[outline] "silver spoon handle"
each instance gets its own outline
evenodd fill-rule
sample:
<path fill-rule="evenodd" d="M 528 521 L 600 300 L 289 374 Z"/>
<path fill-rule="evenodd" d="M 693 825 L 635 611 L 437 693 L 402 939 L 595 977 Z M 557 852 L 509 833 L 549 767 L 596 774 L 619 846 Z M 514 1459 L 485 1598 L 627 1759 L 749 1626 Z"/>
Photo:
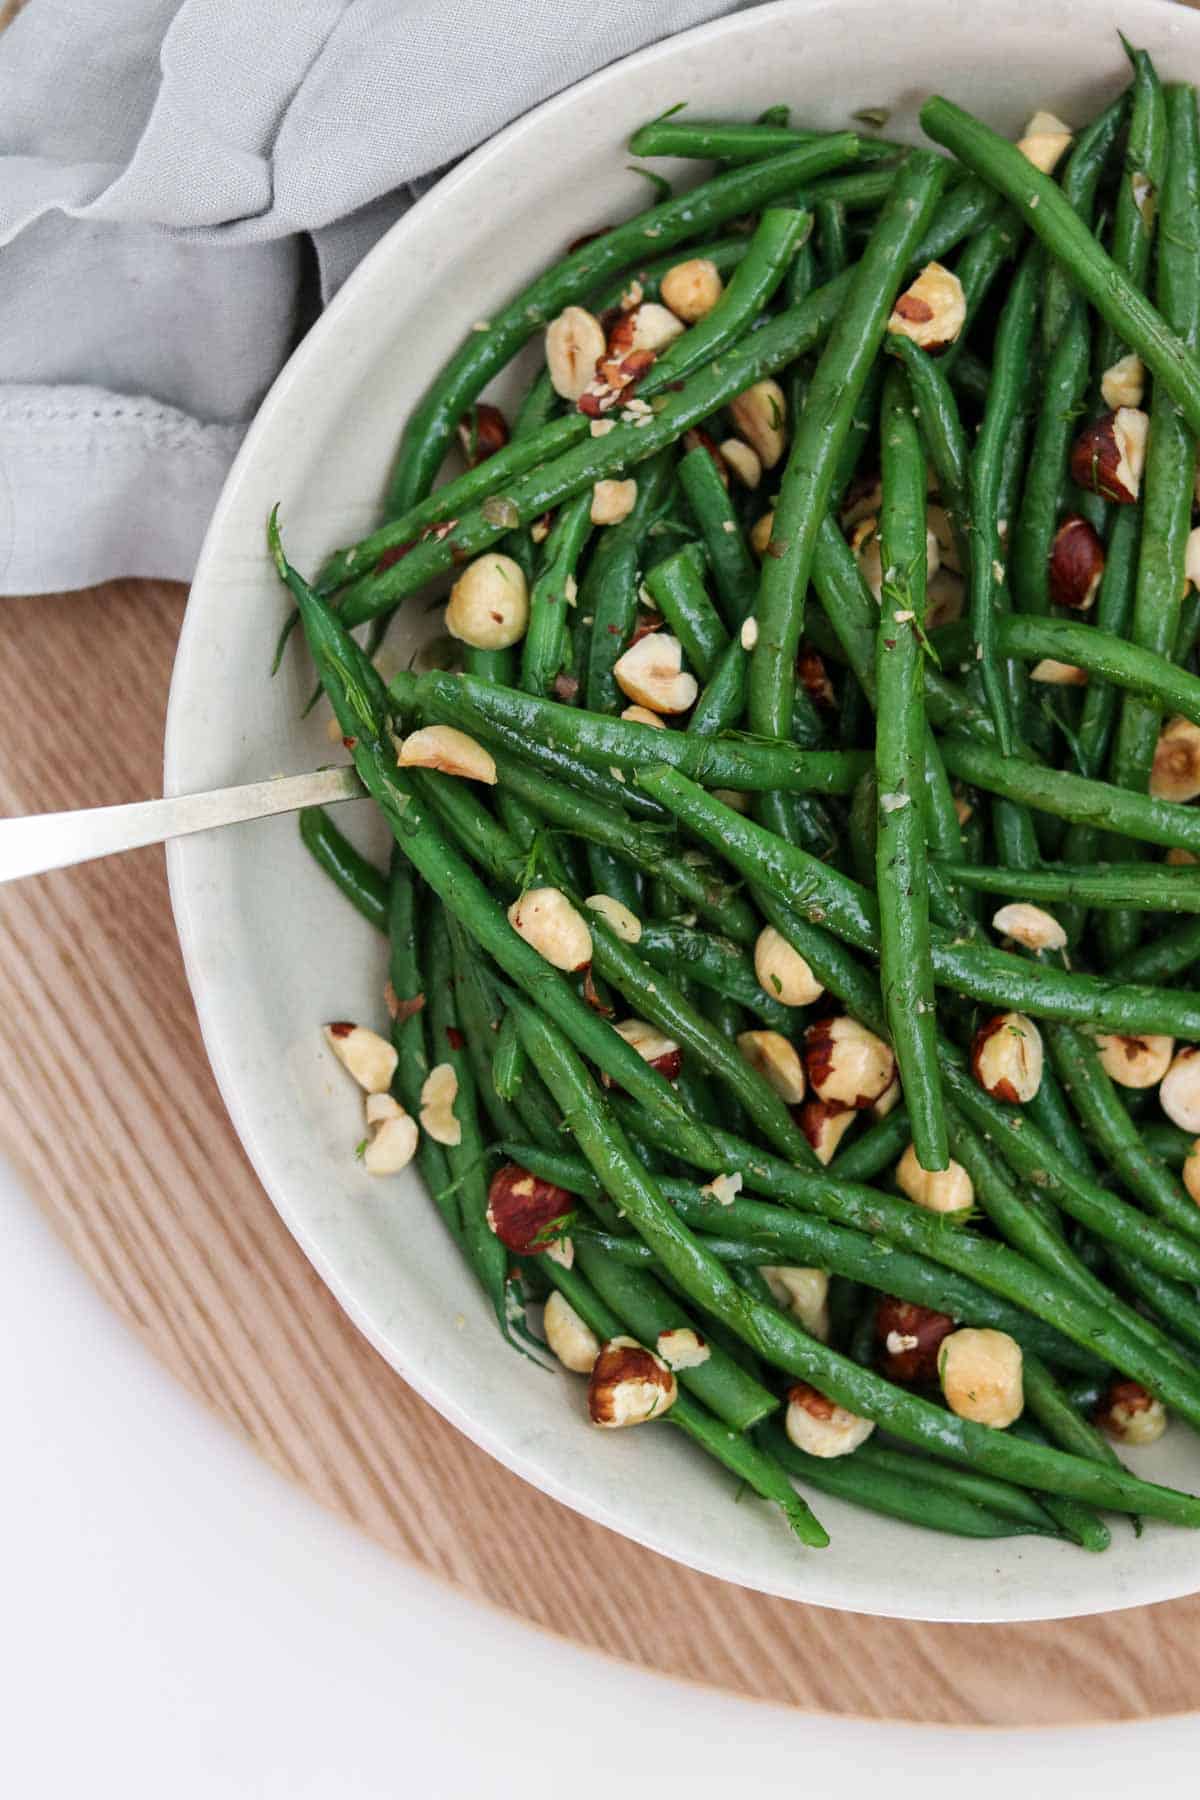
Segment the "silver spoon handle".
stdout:
<path fill-rule="evenodd" d="M 354 768 L 346 766 L 299 775 L 272 779 L 203 793 L 99 808 L 45 814 L 0 820 L 0 883 L 185 835 L 319 804 L 328 804 L 361 796 L 364 791 Z"/>

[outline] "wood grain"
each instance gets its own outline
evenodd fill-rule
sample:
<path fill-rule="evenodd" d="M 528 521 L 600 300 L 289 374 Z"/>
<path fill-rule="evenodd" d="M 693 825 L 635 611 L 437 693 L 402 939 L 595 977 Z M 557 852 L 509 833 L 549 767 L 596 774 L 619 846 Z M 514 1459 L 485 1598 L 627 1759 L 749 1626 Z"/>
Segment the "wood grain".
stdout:
<path fill-rule="evenodd" d="M 154 849 L 0 889 L 0 1038 L 7 1078 L 0 1088 L 0 1147 L 21 1169 L 72 1252 L 144 1345 L 284 1473 L 392 1550 L 533 1623 L 636 1664 L 745 1695 L 836 1714 L 995 1725 L 1140 1718 L 1200 1707 L 1200 1597 L 1101 1619 L 1036 1626 L 941 1627 L 874 1620 L 758 1597 L 671 1564 L 564 1510 L 492 1462 L 410 1392 L 342 1315 L 282 1226 L 241 1153 L 206 1064 L 172 926 L 161 851 Z M 167 682 L 185 594 L 167 585 L 125 582 L 82 594 L 0 602 L 0 810 L 10 813 L 114 802 L 157 794 Z"/>

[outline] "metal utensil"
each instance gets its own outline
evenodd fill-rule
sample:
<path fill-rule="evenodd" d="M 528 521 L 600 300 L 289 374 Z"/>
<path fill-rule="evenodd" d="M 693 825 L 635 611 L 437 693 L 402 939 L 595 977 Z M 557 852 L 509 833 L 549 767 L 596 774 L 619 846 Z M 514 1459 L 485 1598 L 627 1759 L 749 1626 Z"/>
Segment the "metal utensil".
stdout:
<path fill-rule="evenodd" d="M 321 804 L 330 804 L 360 796 L 365 792 L 353 766 L 346 766 L 189 795 L 113 806 L 36 815 L 0 820 L 0 883 L 190 834 Z"/>

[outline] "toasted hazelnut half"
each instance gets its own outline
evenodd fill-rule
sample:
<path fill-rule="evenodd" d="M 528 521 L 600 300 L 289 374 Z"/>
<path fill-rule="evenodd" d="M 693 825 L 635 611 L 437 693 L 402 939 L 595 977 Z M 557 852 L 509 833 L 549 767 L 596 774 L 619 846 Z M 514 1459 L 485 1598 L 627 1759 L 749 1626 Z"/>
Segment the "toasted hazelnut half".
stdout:
<path fill-rule="evenodd" d="M 1029 674 L 1031 680 L 1047 685 L 1086 686 L 1089 679 L 1088 672 L 1080 667 L 1052 659 L 1041 659 L 1030 669 Z"/>
<path fill-rule="evenodd" d="M 1182 1167 L 1182 1180 L 1187 1193 L 1200 1206 L 1200 1136 L 1194 1141 Z"/>
<path fill-rule="evenodd" d="M 427 1135 L 437 1143 L 452 1147 L 458 1146 L 462 1140 L 462 1124 L 453 1111 L 458 1092 L 458 1076 L 450 1063 L 439 1063 L 432 1069 L 422 1085 L 421 1093 L 420 1122 Z"/>
<path fill-rule="evenodd" d="M 509 1163 L 498 1169 L 489 1183 L 486 1221 L 490 1229 L 511 1252 L 522 1255 L 543 1253 L 562 1233 L 562 1228 L 574 1210 L 574 1200 L 566 1190 L 533 1174 L 519 1165 Z"/>
<path fill-rule="evenodd" d="M 606 351 L 606 337 L 599 320 L 584 308 L 572 305 L 568 307 L 553 320 L 547 330 L 545 342 L 547 365 L 552 385 L 559 396 L 577 402 L 593 378 L 597 363 Z"/>
<path fill-rule="evenodd" d="M 779 1032 L 767 1030 L 750 1030 L 738 1034 L 736 1041 L 741 1057 L 763 1077 L 777 1094 L 790 1105 L 799 1104 L 805 1093 L 805 1081 L 803 1065 L 795 1046 Z"/>
<path fill-rule="evenodd" d="M 616 524 L 628 517 L 636 504 L 638 489 L 637 481 L 633 479 L 605 479 L 594 483 L 590 515 L 592 524 L 603 526 Z"/>
<path fill-rule="evenodd" d="M 700 1366 L 711 1358 L 711 1348 L 700 1334 L 690 1327 L 676 1327 L 661 1332 L 656 1339 L 656 1352 L 672 1371 L 692 1369 Z"/>
<path fill-rule="evenodd" d="M 501 649 L 511 647 L 523 637 L 527 628 L 529 611 L 528 590 L 523 571 L 514 559 L 494 551 L 487 551 L 470 563 L 453 585 L 446 608 L 445 625 L 450 636 L 479 649 Z"/>
<path fill-rule="evenodd" d="M 1177 1052 L 1159 1087 L 1159 1099 L 1162 1109 L 1171 1122 L 1188 1132 L 1200 1134 L 1200 1046 L 1190 1045 Z"/>
<path fill-rule="evenodd" d="M 678 1044 L 645 1020 L 630 1018 L 613 1024 L 613 1028 L 640 1057 L 669 1081 L 676 1080 L 682 1065 L 682 1050 Z"/>
<path fill-rule="evenodd" d="M 717 800 L 739 814 L 748 814 L 752 809 L 752 796 L 742 791 L 722 788 L 714 788 L 709 791 L 713 799 Z"/>
<path fill-rule="evenodd" d="M 1052 541 L 1048 567 L 1048 580 L 1051 599 L 1056 604 L 1082 612 L 1090 609 L 1094 602 L 1104 573 L 1105 559 L 1103 543 L 1091 523 L 1078 514 L 1070 514 L 1059 526 Z"/>
<path fill-rule="evenodd" d="M 1172 1061 L 1175 1039 L 1160 1035 L 1098 1034 L 1095 1040 L 1101 1066 L 1115 1083 L 1133 1089 L 1145 1089 L 1156 1085 L 1163 1079 Z"/>
<path fill-rule="evenodd" d="M 659 729 L 667 729 L 665 720 L 657 714 L 642 706 L 636 705 L 631 705 L 622 711 L 620 715 L 623 720 L 639 723 Z"/>
<path fill-rule="evenodd" d="M 603 919 L 616 936 L 624 942 L 632 944 L 639 942 L 642 934 L 642 924 L 632 910 L 615 898 L 606 894 L 594 894 L 585 900 L 586 907 Z"/>
<path fill-rule="evenodd" d="M 786 448 L 787 403 L 783 390 L 774 379 L 768 378 L 753 384 L 730 403 L 730 413 L 738 433 L 755 451 L 763 468 L 771 469 L 780 461 Z"/>
<path fill-rule="evenodd" d="M 932 531 L 937 542 L 940 566 L 948 568 L 951 572 L 961 575 L 962 571 L 957 540 L 946 509 L 939 503 L 933 501 L 926 506 L 926 521 L 928 529 Z"/>
<path fill-rule="evenodd" d="M 745 1180 L 740 1172 L 718 1174 L 700 1188 L 701 1194 L 714 1200 L 721 1205 L 731 1205 L 741 1191 Z"/>
<path fill-rule="evenodd" d="M 760 517 L 751 528 L 749 535 L 750 543 L 753 550 L 760 559 L 766 556 L 771 541 L 774 523 L 774 511 L 769 511 Z"/>
<path fill-rule="evenodd" d="M 882 1095 L 891 1084 L 896 1072 L 895 1059 L 890 1045 L 848 1014 L 818 1020 L 806 1030 L 804 1057 L 806 1073 L 812 1088 L 822 1100 L 857 1109 L 868 1107 Z"/>
<path fill-rule="evenodd" d="M 806 1383 L 795 1383 L 788 1391 L 785 1429 L 788 1437 L 797 1448 L 810 1455 L 824 1459 L 840 1457 L 851 1453 L 862 1445 L 874 1430 L 874 1422 L 863 1418 L 840 1406 Z"/>
<path fill-rule="evenodd" d="M 928 1171 L 920 1164 L 914 1146 L 910 1143 L 899 1160 L 895 1172 L 897 1184 L 905 1195 L 924 1209 L 936 1213 L 947 1213 L 961 1211 L 971 1206 L 974 1199 L 973 1183 L 966 1169 L 953 1159 L 943 1171 Z"/>
<path fill-rule="evenodd" d="M 991 921 L 994 931 L 1034 951 L 1063 949 L 1068 942 L 1066 931 L 1050 912 L 1030 903 L 1012 902 L 998 909 Z"/>
<path fill-rule="evenodd" d="M 362 1154 L 363 1167 L 371 1176 L 381 1176 L 399 1172 L 411 1162 L 420 1140 L 416 1123 L 389 1093 L 377 1092 L 366 1095 L 365 1114 L 369 1137 Z"/>
<path fill-rule="evenodd" d="M 1144 467 L 1149 426 L 1149 416 L 1138 408 L 1120 407 L 1103 415 L 1085 428 L 1075 441 L 1071 456 L 1071 475 L 1077 485 L 1118 504 L 1131 504 L 1137 501 Z"/>
<path fill-rule="evenodd" d="M 399 766 L 436 770 L 454 777 L 495 785 L 497 778 L 494 760 L 484 746 L 457 728 L 445 725 L 433 725 L 417 729 L 400 743 L 396 755 Z"/>
<path fill-rule="evenodd" d="M 1191 588 L 1200 590 L 1200 525 L 1189 533 L 1185 548 L 1185 580 Z"/>
<path fill-rule="evenodd" d="M 726 464 L 743 486 L 750 490 L 757 490 L 762 479 L 763 467 L 757 452 L 739 438 L 730 437 L 723 440 L 719 446 L 720 453 Z"/>
<path fill-rule="evenodd" d="M 613 1429 L 642 1424 L 665 1414 L 674 1403 L 678 1391 L 674 1373 L 663 1359 L 630 1337 L 620 1336 L 609 1340 L 601 1348 L 591 1372 L 588 1391 L 588 1407 L 592 1423 L 603 1428 Z"/>
<path fill-rule="evenodd" d="M 344 1021 L 328 1024 L 324 1029 L 326 1041 L 341 1063 L 368 1094 L 385 1093 L 390 1087 L 398 1061 L 397 1051 L 389 1041 L 368 1028 Z"/>
<path fill-rule="evenodd" d="M 1112 1438 L 1128 1446 L 1137 1447 L 1152 1444 L 1162 1437 L 1167 1427 L 1167 1414 L 1163 1404 L 1138 1382 L 1133 1380 L 1118 1380 L 1110 1386 L 1093 1414 L 1094 1422 Z"/>
<path fill-rule="evenodd" d="M 1041 1084 L 1044 1054 L 1042 1038 L 1035 1024 L 1025 1015 L 1015 1012 L 993 1014 L 975 1033 L 969 1061 L 976 1080 L 993 1098 L 1006 1103 L 1024 1104 L 1035 1096 Z"/>
<path fill-rule="evenodd" d="M 585 921 L 562 892 L 552 886 L 527 890 L 508 908 L 507 917 L 514 930 L 551 965 L 566 972 L 575 972 L 590 966 L 593 946 L 590 931 Z"/>
<path fill-rule="evenodd" d="M 958 620 L 963 614 L 965 603 L 965 583 L 962 576 L 945 567 L 939 567 L 927 580 L 927 601 L 925 615 L 925 626 L 929 632 Z"/>
<path fill-rule="evenodd" d="M 899 295 L 887 324 L 888 332 L 908 338 L 927 351 L 936 352 L 951 345 L 962 331 L 966 317 L 966 302 L 962 283 L 956 275 L 939 263 L 931 262 L 924 267 L 914 281 Z"/>
<path fill-rule="evenodd" d="M 1054 115 L 1045 111 L 1037 111 L 1030 120 L 1016 146 L 1036 168 L 1049 176 L 1074 138 L 1072 130 Z"/>
<path fill-rule="evenodd" d="M 590 1374 L 600 1351 L 600 1341 L 561 1293 L 555 1288 L 546 1299 L 543 1315 L 543 1328 L 548 1346 L 562 1366 L 574 1373 Z"/>
<path fill-rule="evenodd" d="M 881 600 L 884 576 L 878 521 L 874 516 L 859 520 L 850 538 L 850 545 L 864 580 L 877 601 Z M 933 529 L 926 526 L 926 569 L 927 581 L 932 580 L 940 568 L 940 552 L 937 537 Z"/>
<path fill-rule="evenodd" d="M 877 1120 L 885 1118 L 891 1113 L 902 1098 L 902 1091 L 898 1077 L 895 1077 L 886 1089 L 872 1104 L 869 1110 L 872 1117 Z"/>
<path fill-rule="evenodd" d="M 616 682 L 629 699 L 658 714 L 678 714 L 694 704 L 699 690 L 695 678 L 682 667 L 682 648 L 677 638 L 664 631 L 654 631 L 636 641 L 615 663 L 613 673 Z"/>
<path fill-rule="evenodd" d="M 620 364 L 630 352 L 648 352 L 655 355 L 682 334 L 685 325 L 668 307 L 654 302 L 643 302 L 623 311 L 609 330 L 604 362 Z M 611 375 L 612 371 L 602 369 L 602 373 Z"/>
<path fill-rule="evenodd" d="M 691 324 L 706 316 L 723 296 L 723 282 L 715 263 L 707 258 L 691 258 L 674 265 L 662 278 L 659 289 L 662 300 L 679 319 Z"/>
<path fill-rule="evenodd" d="M 1162 729 L 1156 745 L 1149 784 L 1150 794 L 1157 798 L 1186 803 L 1200 795 L 1200 727 L 1177 715 Z"/>
<path fill-rule="evenodd" d="M 1121 407 L 1140 408 L 1145 394 L 1145 367 L 1143 361 L 1136 353 L 1130 352 L 1119 359 L 1103 373 L 1100 383 L 1101 396 L 1106 406 L 1114 410 Z"/>
<path fill-rule="evenodd" d="M 759 934 L 754 947 L 754 964 L 757 981 L 763 991 L 786 1006 L 798 1007 L 812 1005 L 824 991 L 823 985 L 814 974 L 807 962 L 773 926 L 766 926 Z"/>
<path fill-rule="evenodd" d="M 955 1328 L 955 1322 L 951 1317 L 926 1307 L 884 1295 L 877 1301 L 874 1325 L 881 1372 L 891 1380 L 903 1383 L 931 1382 L 937 1379 L 938 1354 L 941 1343 Z"/>
<path fill-rule="evenodd" d="M 469 467 L 476 467 L 505 446 L 509 440 L 509 430 L 503 414 L 495 405 L 481 402 L 472 407 L 460 420 L 456 429 L 458 438 Z"/>
<path fill-rule="evenodd" d="M 944 1397 L 951 1411 L 963 1418 L 998 1429 L 1005 1429 L 1020 1417 L 1024 1407 L 1023 1384 L 1023 1360 L 1020 1345 L 1007 1333 L 992 1329 L 961 1328 L 944 1337 L 938 1353 L 938 1375 Z"/>
<path fill-rule="evenodd" d="M 819 1163 L 825 1167 L 831 1162 L 841 1141 L 857 1116 L 857 1109 L 835 1101 L 827 1101 L 811 1096 L 802 1103 L 796 1116 L 797 1120 Z"/>
<path fill-rule="evenodd" d="M 760 1271 L 778 1305 L 796 1318 L 812 1336 L 826 1343 L 830 1334 L 830 1320 L 828 1308 L 829 1275 L 825 1270 L 809 1267 L 763 1265 Z"/>

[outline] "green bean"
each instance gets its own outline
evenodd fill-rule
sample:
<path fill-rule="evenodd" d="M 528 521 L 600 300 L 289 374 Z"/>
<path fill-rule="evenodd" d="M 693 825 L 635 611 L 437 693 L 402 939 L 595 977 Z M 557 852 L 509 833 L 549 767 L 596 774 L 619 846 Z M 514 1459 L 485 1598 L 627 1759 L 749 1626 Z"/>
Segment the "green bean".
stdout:
<path fill-rule="evenodd" d="M 838 1179 L 863 1183 L 868 1182 L 897 1161 L 912 1138 L 904 1105 L 897 1105 L 889 1112 L 869 1125 L 865 1130 L 836 1152 L 831 1166 Z"/>
<path fill-rule="evenodd" d="M 577 612 L 594 620 L 586 667 L 576 671 L 584 680 L 585 703 L 590 710 L 615 713 L 626 703 L 612 672 L 633 631 L 637 616 L 638 572 L 650 524 L 665 499 L 673 476 L 673 453 L 668 449 L 640 466 L 634 507 L 626 519 L 601 531 L 578 594 Z"/>
<path fill-rule="evenodd" d="M 725 622 L 735 632 L 753 610 L 758 584 L 757 568 L 740 529 L 729 494 L 709 453 L 701 446 L 683 456 L 679 465 L 680 484 L 707 549 Z"/>
<path fill-rule="evenodd" d="M 615 767 L 622 783 L 632 784 L 641 768 L 660 762 L 714 786 L 746 790 L 834 795 L 850 793 L 870 758 L 862 751 L 810 751 L 748 738 L 710 739 L 593 714 L 461 677 L 434 672 L 418 678 L 411 688 L 403 678 L 393 685 L 393 693 L 412 694 L 420 710 L 485 738 L 520 750 L 535 741 L 543 748 L 563 749 L 593 769 L 610 774 Z"/>
<path fill-rule="evenodd" d="M 1126 117 L 1128 97 L 1121 95 L 1079 134 L 1061 179 L 1062 194 L 1086 224 L 1092 224 L 1096 191 L 1106 164 Z M 1065 273 L 1056 263 L 1047 270 L 1040 322 L 1040 338 L 1043 357 L 1049 358 L 1060 339 L 1073 298 L 1073 291 Z"/>
<path fill-rule="evenodd" d="M 762 1025 L 790 1036 L 795 1020 L 794 1013 L 760 987 L 751 961 L 744 950 L 730 940 L 684 926 L 644 921 L 636 947 L 640 957 L 665 973 L 686 975 L 690 981 L 736 1002 L 754 1015 Z"/>
<path fill-rule="evenodd" d="M 964 574 L 969 569 L 971 556 L 969 479 L 970 475 L 970 451 L 952 388 L 938 361 L 901 333 L 889 333 L 885 342 L 888 353 L 898 358 L 906 370 L 923 439 L 937 478 L 938 492 L 953 534 Z"/>
<path fill-rule="evenodd" d="M 494 1069 L 501 1010 L 470 940 L 457 920 L 451 918 L 447 920 L 453 960 L 452 980 L 462 1044 L 472 1072 L 476 1099 L 497 1138 L 517 1136 L 521 1128 L 521 1116 L 496 1085 Z"/>
<path fill-rule="evenodd" d="M 1141 910 L 1174 913 L 1200 913 L 1200 869 L 1143 863 L 1097 863 L 1079 866 L 1060 864 L 1028 870 L 954 863 L 936 865 L 946 879 L 985 893 L 1008 895 L 1036 902 L 1065 902 L 1091 908 L 1131 906 Z"/>
<path fill-rule="evenodd" d="M 420 1115 L 422 1086 L 430 1070 L 424 1016 L 426 989 L 418 940 L 416 881 L 411 866 L 398 847 L 394 847 L 391 860 L 386 927 L 389 941 L 389 980 L 401 1006 L 391 1024 L 391 1039 L 398 1057 L 393 1083 L 396 1097 L 413 1119 Z M 458 1191 L 453 1191 L 445 1149 L 422 1131 L 417 1142 L 417 1163 L 426 1188 L 456 1244 L 464 1250 L 464 1230 Z"/>
<path fill-rule="evenodd" d="M 951 1493 L 968 1502 L 972 1501 L 1003 1517 L 1019 1521 L 1037 1531 L 1046 1531 L 1051 1521 L 1046 1507 L 1027 1490 L 979 1473 L 915 1456 L 910 1452 L 879 1443 L 874 1438 L 861 1448 L 866 1452 L 866 1465 L 908 1481 L 925 1484 L 938 1492 Z"/>
<path fill-rule="evenodd" d="M 812 214 L 781 208 L 763 209 L 747 251 L 715 306 L 659 356 L 653 372 L 653 387 L 659 391 L 673 381 L 687 377 L 723 353 L 745 333 L 770 302 L 800 241 L 812 230 Z"/>
<path fill-rule="evenodd" d="M 879 1422 L 904 1441 L 928 1448 L 947 1461 L 968 1463 L 1000 1478 L 1124 1510 L 1200 1525 L 1200 1500 L 1143 1482 L 1124 1473 L 1054 1451 L 1017 1442 L 902 1391 L 813 1339 L 789 1318 L 746 1293 L 679 1220 L 648 1173 L 640 1166 L 621 1127 L 564 1034 L 523 1000 L 515 1001 L 524 1046 L 572 1122 L 578 1147 L 645 1242 L 656 1252 L 665 1273 L 690 1297 L 774 1366 L 815 1386 L 840 1405 Z"/>
<path fill-rule="evenodd" d="M 848 266 L 848 225 L 846 204 L 840 199 L 831 198 L 817 203 L 814 214 L 822 281 L 829 281 Z"/>
<path fill-rule="evenodd" d="M 741 124 L 711 123 L 675 118 L 653 120 L 638 129 L 629 140 L 629 153 L 639 157 L 673 156 L 703 159 L 760 159 L 821 141 L 826 134 L 794 130 L 774 124 Z M 860 137 L 857 141 L 857 154 L 863 161 L 896 154 L 898 147 L 884 142 Z"/>
<path fill-rule="evenodd" d="M 877 715 L 875 769 L 878 787 L 875 871 L 880 923 L 881 978 L 891 1038 L 909 1114 L 918 1162 L 927 1170 L 946 1169 L 949 1161 L 936 1050 L 936 1013 L 929 933 L 929 903 L 923 806 L 926 727 L 922 703 L 923 621 L 925 614 L 925 457 L 912 412 L 908 383 L 900 369 L 892 369 L 885 384 L 881 430 L 883 481 L 881 521 L 883 567 L 893 573 L 884 586 L 876 653 Z"/>
<path fill-rule="evenodd" d="M 388 515 L 401 514 L 428 492 L 462 413 L 531 335 L 569 304 L 583 299 L 594 286 L 644 254 L 647 242 L 662 252 L 803 185 L 805 181 L 857 158 L 859 145 L 853 134 L 844 133 L 803 144 L 749 167 L 721 175 L 685 195 L 652 208 L 583 245 L 533 281 L 488 320 L 488 329 L 474 332 L 450 360 L 410 416 L 402 436 L 385 503 Z"/>
<path fill-rule="evenodd" d="M 1129 105 L 1129 129 L 1121 178 L 1117 188 L 1110 251 L 1116 264 L 1138 289 L 1146 289 L 1155 221 L 1167 168 L 1169 128 L 1162 89 L 1148 53 L 1139 50 L 1131 53 L 1133 73 Z M 1101 373 L 1118 360 L 1125 347 L 1112 323 L 1106 321 L 1097 338 L 1097 368 Z"/>
<path fill-rule="evenodd" d="M 1022 223 L 1008 207 L 1002 207 L 967 239 L 956 262 L 955 273 L 962 286 L 965 309 L 964 323 L 957 338 L 941 353 L 940 360 L 945 375 L 957 379 L 956 366 L 967 354 L 966 343 L 983 303 L 1003 268 L 1015 255 L 1023 235 Z"/>
<path fill-rule="evenodd" d="M 925 131 L 1022 210 L 1022 216 L 1101 315 L 1139 355 L 1179 405 L 1193 432 L 1200 433 L 1200 363 L 1123 271 L 1107 256 L 1052 180 L 1033 167 L 1021 151 L 942 97 L 934 97 L 922 107 L 921 120 Z"/>
<path fill-rule="evenodd" d="M 736 637 L 727 646 L 692 711 L 687 730 L 692 736 L 712 738 L 738 725 L 744 711 L 748 672 L 748 654 Z"/>
<path fill-rule="evenodd" d="M 301 840 L 314 859 L 367 922 L 381 930 L 386 930 L 388 899 L 388 884 L 385 878 L 349 841 L 332 822 L 324 808 L 316 806 L 302 809 L 298 815 Z"/>
<path fill-rule="evenodd" d="M 516 1099 L 528 1074 L 528 1066 L 513 1016 L 505 1011 L 501 1017 L 493 1061 L 493 1084 L 499 1097 L 510 1102 Z"/>
<path fill-rule="evenodd" d="M 1086 309 L 1077 297 L 1067 312 L 1057 341 L 1050 351 L 1041 384 L 1041 401 L 1018 518 L 1012 537 L 1009 574 L 1014 601 L 1019 611 L 1047 616 L 1051 611 L 1049 565 L 1063 480 L 1088 379 L 1091 342 Z"/>
<path fill-rule="evenodd" d="M 804 414 L 795 423 L 792 444 L 774 516 L 773 533 L 764 562 L 756 612 L 759 634 L 751 657 L 748 714 L 751 728 L 764 737 L 786 738 L 790 721 L 795 658 L 803 628 L 805 598 L 812 569 L 816 534 L 828 508 L 837 463 L 858 399 L 881 344 L 906 265 L 937 204 L 945 182 L 946 165 L 918 150 L 905 160 L 859 264 L 850 272 L 851 284 L 844 307 L 834 322 L 812 382 Z"/>
<path fill-rule="evenodd" d="M 1175 1340 L 1187 1347 L 1188 1354 L 1194 1359 L 1200 1351 L 1200 1304 L 1197 1300 L 1195 1288 L 1162 1275 L 1128 1252 L 1109 1246 L 1110 1259 L 1114 1269 L 1140 1302 L 1152 1309 L 1153 1316 L 1167 1327 Z"/>
<path fill-rule="evenodd" d="M 1111 1533 L 1096 1511 L 1071 1498 L 1053 1495 L 1040 1495 L 1040 1501 L 1049 1514 L 1076 1543 L 1094 1553 L 1101 1553 L 1111 1546 Z M 1050 1439 L 1030 1417 L 1024 1416 L 1009 1428 L 1010 1434 L 1044 1446 Z M 1140 1521 L 1134 1519 L 1135 1529 L 1140 1531 Z"/>
<path fill-rule="evenodd" d="M 979 1503 L 974 1497 L 956 1493 L 928 1476 L 938 1465 L 924 1458 L 906 1457 L 912 1468 L 902 1469 L 873 1463 L 870 1442 L 848 1456 L 822 1459 L 799 1450 L 777 1425 L 762 1427 L 761 1440 L 798 1481 L 870 1511 L 953 1536 L 988 1539 L 1031 1534 L 1052 1537 L 1063 1535 L 1044 1512 L 1044 1524 L 1034 1524 Z"/>
<path fill-rule="evenodd" d="M 703 553 L 691 547 L 676 552 L 646 571 L 645 586 L 682 647 L 686 661 L 701 681 L 708 681 L 731 640 L 709 597 L 705 584 Z M 703 450 L 695 453 L 710 461 Z"/>
<path fill-rule="evenodd" d="M 1172 1168 L 1180 1169 L 1192 1151 L 1195 1140 L 1194 1135 L 1168 1122 L 1158 1120 L 1141 1124 L 1141 1134 L 1147 1149 L 1159 1157 Z"/>
<path fill-rule="evenodd" d="M 692 1329 L 702 1336 L 699 1326 L 682 1309 L 679 1302 L 648 1271 L 628 1267 L 581 1237 L 575 1240 L 576 1259 L 584 1277 L 638 1339 L 653 1348 L 660 1333 L 680 1328 Z M 778 1409 L 779 1401 L 717 1344 L 710 1343 L 708 1360 L 696 1367 L 678 1371 L 679 1384 L 735 1431 L 746 1431 Z"/>
<path fill-rule="evenodd" d="M 783 1468 L 767 1453 L 741 1434 L 730 1430 L 688 1394 L 680 1392 L 664 1419 L 683 1431 L 761 1497 L 778 1505 L 794 1535 L 808 1547 L 823 1548 L 829 1543 L 828 1536 L 802 1498 L 794 1490 Z M 582 1275 L 541 1258 L 545 1274 L 601 1342 L 623 1335 L 623 1321 L 602 1301 Z"/>
<path fill-rule="evenodd" d="M 544 694 L 549 693 L 562 666 L 567 640 L 569 596 L 574 590 L 575 571 L 592 528 L 591 513 L 592 495 L 585 490 L 560 509 L 545 545 L 542 564 L 530 594 L 528 627 L 522 646 L 521 684 L 529 693 Z"/>
<path fill-rule="evenodd" d="M 1053 1026 L 1047 1033 L 1053 1062 L 1083 1124 L 1095 1140 L 1107 1164 L 1111 1166 L 1129 1192 L 1142 1201 L 1151 1212 L 1186 1236 L 1200 1238 L 1200 1210 L 1161 1160 L 1146 1148 L 1112 1081 L 1101 1064 L 1095 1041 L 1071 1027 Z"/>
<path fill-rule="evenodd" d="M 1168 983 L 1179 978 L 1200 960 L 1200 920 L 1189 920 L 1174 929 L 1132 951 L 1124 960 L 1123 972 L 1128 980 L 1153 983 Z"/>
<path fill-rule="evenodd" d="M 1111 1444 L 1097 1428 L 1079 1414 L 1051 1372 L 1037 1354 L 1025 1351 L 1023 1355 L 1023 1386 L 1026 1411 L 1059 1447 L 1096 1461 L 1116 1465 L 1119 1460 Z"/>

